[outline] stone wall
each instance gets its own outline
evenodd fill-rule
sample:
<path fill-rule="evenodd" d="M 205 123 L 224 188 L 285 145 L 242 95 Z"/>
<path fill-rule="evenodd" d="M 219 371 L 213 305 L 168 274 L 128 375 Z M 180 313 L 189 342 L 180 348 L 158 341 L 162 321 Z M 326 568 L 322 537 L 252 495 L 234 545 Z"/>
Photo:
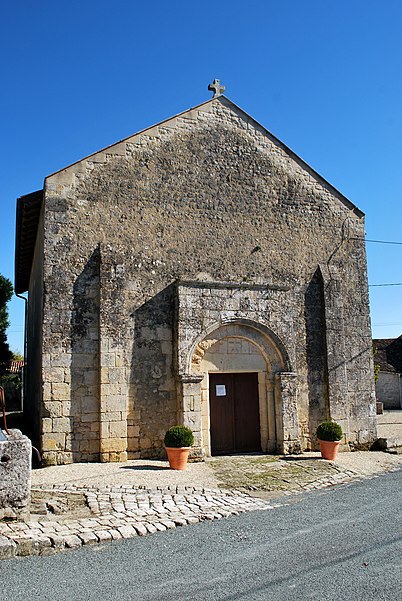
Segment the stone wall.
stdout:
<path fill-rule="evenodd" d="M 269 286 L 283 291 L 285 302 L 263 317 L 276 336 L 286 338 L 287 352 L 296 376 L 297 402 L 301 410 L 297 427 L 304 446 L 309 446 L 313 424 L 329 414 L 341 419 L 349 440 L 364 445 L 375 435 L 375 416 L 372 365 L 368 350 L 370 333 L 364 244 L 354 238 L 364 238 L 364 221 L 361 213 L 274 137 L 222 96 L 91 156 L 47 178 L 45 185 L 43 342 L 43 431 L 41 445 L 46 461 L 113 460 L 161 454 L 164 430 L 182 417 L 182 377 L 177 362 L 174 281 L 181 279 Z M 252 295 L 242 297 L 241 317 L 249 319 L 255 314 Z M 202 311 L 209 309 L 206 297 L 197 312 L 202 335 Z M 221 293 L 230 305 L 234 291 Z"/>
<path fill-rule="evenodd" d="M 389 372 L 381 371 L 380 370 L 378 380 L 376 383 L 376 395 L 377 401 L 382 402 L 384 409 L 402 409 L 402 379 L 400 375 L 401 374 Z"/>

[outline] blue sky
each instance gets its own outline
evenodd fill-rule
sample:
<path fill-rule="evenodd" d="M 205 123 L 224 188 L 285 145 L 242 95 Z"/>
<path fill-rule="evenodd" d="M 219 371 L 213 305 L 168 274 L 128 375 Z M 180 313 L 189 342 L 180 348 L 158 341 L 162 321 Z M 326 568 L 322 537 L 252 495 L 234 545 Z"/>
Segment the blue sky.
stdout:
<path fill-rule="evenodd" d="M 218 77 L 226 87 L 226 95 L 265 126 L 366 213 L 367 239 L 402 242 L 402 176 L 402 2 L 398 0 L 338 0 L 332 3 L 321 0 L 259 0 L 255 1 L 221 0 L 196 2 L 73 0 L 18 0 L 3 2 L 0 29 L 0 47 L 2 91 L 0 96 L 2 152 L 1 157 L 1 223 L 0 272 L 14 281 L 15 198 L 41 188 L 46 175 L 124 137 L 208 99 L 207 83 Z M 402 333 L 402 286 L 370 287 L 373 333 L 375 337 L 395 337 Z M 367 244 L 370 284 L 402 283 L 402 245 Z M 15 298 L 9 306 L 11 321 L 9 341 L 13 350 L 22 350 L 23 301 Z"/>

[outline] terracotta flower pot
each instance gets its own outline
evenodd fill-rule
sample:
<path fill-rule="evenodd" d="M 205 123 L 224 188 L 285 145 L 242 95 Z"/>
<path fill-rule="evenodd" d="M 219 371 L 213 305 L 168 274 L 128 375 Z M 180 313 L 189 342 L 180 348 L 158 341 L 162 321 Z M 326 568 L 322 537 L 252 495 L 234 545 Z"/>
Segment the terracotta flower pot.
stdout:
<path fill-rule="evenodd" d="M 336 458 L 341 441 L 325 441 L 319 440 L 321 454 L 323 459 L 334 461 Z"/>
<path fill-rule="evenodd" d="M 165 447 L 168 455 L 169 464 L 171 469 L 180 470 L 184 470 L 186 469 L 189 452 L 192 447 L 182 447 L 178 448 L 170 447 Z"/>

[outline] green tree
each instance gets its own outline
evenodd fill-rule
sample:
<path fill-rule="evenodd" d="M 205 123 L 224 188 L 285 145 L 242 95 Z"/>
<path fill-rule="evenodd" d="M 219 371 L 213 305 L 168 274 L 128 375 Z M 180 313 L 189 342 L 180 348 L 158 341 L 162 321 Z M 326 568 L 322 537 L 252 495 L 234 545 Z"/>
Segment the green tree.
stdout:
<path fill-rule="evenodd" d="M 6 331 L 9 325 L 9 318 L 7 306 L 7 303 L 11 300 L 13 292 L 13 287 L 11 281 L 0 274 L 0 365 L 7 362 L 12 358 L 12 354 L 9 348 L 7 341 Z"/>

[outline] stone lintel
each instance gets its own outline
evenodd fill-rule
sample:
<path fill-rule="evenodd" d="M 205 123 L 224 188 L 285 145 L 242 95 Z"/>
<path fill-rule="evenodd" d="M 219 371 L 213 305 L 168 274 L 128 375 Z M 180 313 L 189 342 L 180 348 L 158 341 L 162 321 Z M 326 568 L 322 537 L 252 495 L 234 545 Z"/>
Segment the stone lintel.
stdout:
<path fill-rule="evenodd" d="M 179 374 L 177 377 L 177 381 L 183 384 L 195 384 L 200 383 L 203 379 L 204 378 L 204 374 Z"/>

